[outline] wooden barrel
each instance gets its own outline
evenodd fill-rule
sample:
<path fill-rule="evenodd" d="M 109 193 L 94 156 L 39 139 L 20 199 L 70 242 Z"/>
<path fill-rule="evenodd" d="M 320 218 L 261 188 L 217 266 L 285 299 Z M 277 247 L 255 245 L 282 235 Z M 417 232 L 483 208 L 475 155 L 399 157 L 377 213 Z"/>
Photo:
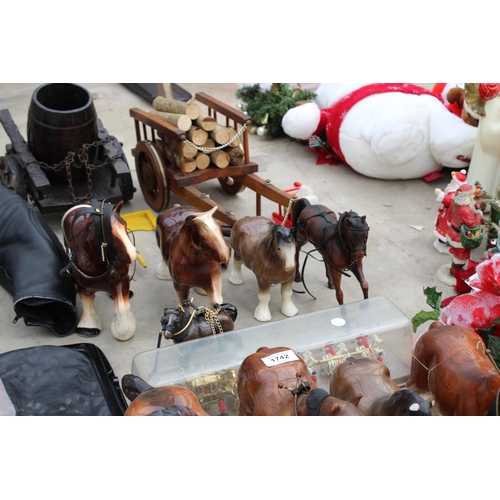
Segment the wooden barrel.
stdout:
<path fill-rule="evenodd" d="M 91 94 L 88 90 L 76 84 L 62 83 L 50 83 L 38 87 L 33 94 L 28 113 L 27 132 L 29 148 L 36 160 L 51 165 L 61 162 L 69 151 L 78 152 L 84 144 L 91 144 L 98 140 L 97 115 Z M 65 170 L 55 172 L 46 168 L 46 175 L 51 181 L 62 182 L 67 182 L 67 175 Z M 86 172 L 76 156 L 76 166 L 72 166 L 71 173 L 74 181 L 86 177 Z M 95 164 L 99 147 L 94 147 L 88 150 L 89 163 Z"/>

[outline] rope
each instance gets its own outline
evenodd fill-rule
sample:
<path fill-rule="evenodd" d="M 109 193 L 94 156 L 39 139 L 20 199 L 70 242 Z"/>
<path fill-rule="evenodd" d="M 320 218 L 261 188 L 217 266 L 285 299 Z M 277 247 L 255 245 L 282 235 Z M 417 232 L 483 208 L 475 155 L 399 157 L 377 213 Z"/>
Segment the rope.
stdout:
<path fill-rule="evenodd" d="M 444 360 L 440 362 L 431 368 L 430 369 L 423 364 L 413 353 L 412 356 L 423 368 L 427 370 L 428 374 L 428 378 L 427 382 L 429 386 L 430 373 L 433 370 L 450 359 L 463 350 L 467 348 L 468 348 L 468 346 L 464 346 L 457 351 L 453 354 Z M 477 351 L 478 347 L 482 342 L 483 341 L 479 340 L 476 345 L 476 349 Z"/>
<path fill-rule="evenodd" d="M 226 144 L 217 147 L 209 148 L 205 148 L 201 146 L 199 146 L 190 141 L 191 140 L 185 139 L 183 142 L 190 145 L 195 148 L 199 151 L 204 152 L 212 152 L 220 150 L 226 147 L 231 144 L 241 136 L 246 129 L 247 127 L 247 123 L 245 123 L 236 134 L 232 137 L 230 139 Z"/>

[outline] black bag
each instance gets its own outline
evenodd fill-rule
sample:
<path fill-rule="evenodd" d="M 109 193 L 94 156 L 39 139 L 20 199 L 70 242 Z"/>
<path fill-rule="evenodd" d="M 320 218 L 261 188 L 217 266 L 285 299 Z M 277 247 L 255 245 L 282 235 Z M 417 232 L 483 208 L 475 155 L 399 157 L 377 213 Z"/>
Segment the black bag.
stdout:
<path fill-rule="evenodd" d="M 0 185 L 0 283 L 13 297 L 13 306 L 17 318 L 23 318 L 26 326 L 41 326 L 49 328 L 56 336 L 66 336 L 75 332 L 78 318 L 76 306 L 76 287 L 68 273 L 61 277 L 60 270 L 68 263 L 68 257 L 62 245 L 48 224 L 38 211 L 16 193 Z"/>
<path fill-rule="evenodd" d="M 65 346 L 40 346 L 15 350 L 0 355 L 0 377 L 18 416 L 122 416 L 127 408 L 127 404 L 118 380 L 103 352 L 94 344 L 82 343 Z"/>

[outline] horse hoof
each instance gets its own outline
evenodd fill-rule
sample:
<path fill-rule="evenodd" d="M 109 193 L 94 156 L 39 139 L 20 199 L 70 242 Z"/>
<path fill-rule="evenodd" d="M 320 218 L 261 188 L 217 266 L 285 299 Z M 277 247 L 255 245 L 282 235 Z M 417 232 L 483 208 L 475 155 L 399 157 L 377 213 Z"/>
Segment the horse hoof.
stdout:
<path fill-rule="evenodd" d="M 84 328 L 80 327 L 76 329 L 76 332 L 79 336 L 84 337 L 95 337 L 99 335 L 100 333 L 100 329 L 96 328 Z"/>

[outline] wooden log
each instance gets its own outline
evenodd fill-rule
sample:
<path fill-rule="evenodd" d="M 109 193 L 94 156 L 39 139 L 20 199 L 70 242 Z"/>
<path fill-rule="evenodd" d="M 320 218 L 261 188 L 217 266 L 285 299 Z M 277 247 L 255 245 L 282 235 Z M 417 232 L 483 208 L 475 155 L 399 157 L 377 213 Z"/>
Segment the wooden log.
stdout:
<path fill-rule="evenodd" d="M 214 117 L 201 115 L 195 120 L 195 125 L 199 127 L 208 132 L 210 132 L 214 130 L 216 126 L 217 125 L 216 120 Z"/>
<path fill-rule="evenodd" d="M 229 146 L 236 147 L 237 147 L 241 145 L 242 143 L 242 137 L 241 135 L 229 144 L 231 145 Z M 229 128 L 230 139 L 235 136 L 237 135 L 237 133 L 235 129 Z"/>
<path fill-rule="evenodd" d="M 199 146 L 201 146 L 205 143 L 208 138 L 208 133 L 202 129 L 192 125 L 189 129 L 186 134 L 186 136 L 190 141 Z"/>
<path fill-rule="evenodd" d="M 175 148 L 174 148 L 166 142 L 163 144 L 161 139 L 155 139 L 155 144 L 157 149 L 160 153 L 164 151 L 166 156 L 169 163 L 182 171 L 182 163 L 184 163 L 186 173 L 196 170 L 196 162 L 194 158 L 186 158 L 184 157 L 180 158 Z M 164 145 L 165 147 L 163 150 Z"/>
<path fill-rule="evenodd" d="M 184 160 L 185 168 L 186 172 L 189 173 L 194 171 L 197 167 L 197 163 L 195 159 L 193 158 L 189 158 L 191 159 L 186 159 Z M 177 167 L 180 168 L 182 167 Z"/>
<path fill-rule="evenodd" d="M 173 99 L 173 91 L 170 83 L 157 83 L 156 86 L 158 95 L 164 97 L 171 99 Z"/>
<path fill-rule="evenodd" d="M 185 102 L 167 98 L 165 97 L 159 96 L 154 99 L 152 104 L 154 109 L 158 111 L 174 113 L 175 114 L 184 114 L 188 116 L 191 120 L 196 120 L 200 115 L 200 109 L 198 105 L 194 103 Z"/>
<path fill-rule="evenodd" d="M 207 168 L 210 164 L 211 160 L 210 155 L 200 152 L 196 155 L 195 159 L 197 168 L 202 170 Z"/>
<path fill-rule="evenodd" d="M 242 150 L 240 149 L 241 148 L 228 146 L 223 151 L 227 152 L 229 156 L 231 165 L 237 165 L 235 166 L 241 165 L 244 161 L 244 154 Z"/>
<path fill-rule="evenodd" d="M 193 158 L 198 154 L 198 150 L 193 146 L 192 145 L 187 143 L 183 143 L 182 146 L 184 158 Z"/>
<path fill-rule="evenodd" d="M 216 146 L 215 142 L 211 139 L 209 137 L 206 141 L 201 147 L 210 149 L 211 148 L 215 148 Z M 209 154 L 210 154 L 210 151 L 203 151 L 204 153 Z"/>
<path fill-rule="evenodd" d="M 230 139 L 230 133 L 228 128 L 226 127 L 221 126 L 217 124 L 213 131 L 210 132 L 210 138 L 211 138 L 217 143 L 221 145 L 226 144 Z"/>
<path fill-rule="evenodd" d="M 158 117 L 183 131 L 188 131 L 192 125 L 192 120 L 188 116 L 184 114 L 180 114 L 164 112 L 155 110 L 151 110 L 149 113 L 154 116 Z"/>
<path fill-rule="evenodd" d="M 229 165 L 230 161 L 230 158 L 228 153 L 222 150 L 218 150 L 211 153 L 210 152 L 210 157 L 211 161 L 216 167 L 221 168 L 225 168 Z"/>

